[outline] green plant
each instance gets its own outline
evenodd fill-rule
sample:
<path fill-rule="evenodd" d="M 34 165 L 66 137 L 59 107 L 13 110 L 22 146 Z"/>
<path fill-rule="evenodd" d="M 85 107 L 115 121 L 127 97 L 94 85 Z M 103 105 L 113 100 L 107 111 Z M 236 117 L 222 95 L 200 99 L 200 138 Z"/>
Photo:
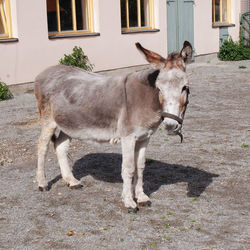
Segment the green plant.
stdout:
<path fill-rule="evenodd" d="M 157 245 L 156 244 L 155 242 L 151 242 L 150 245 L 151 246 L 153 247 Z"/>
<path fill-rule="evenodd" d="M 250 146 L 247 144 L 243 143 L 241 146 L 241 148 L 248 148 Z"/>
<path fill-rule="evenodd" d="M 168 222 L 167 221 L 164 225 L 165 228 L 169 228 L 170 227 L 170 223 Z"/>
<path fill-rule="evenodd" d="M 170 238 L 170 237 L 163 236 L 165 237 L 162 238 L 168 241 L 172 240 Z"/>
<path fill-rule="evenodd" d="M 243 65 L 239 66 L 239 69 L 246 69 L 247 67 Z"/>
<path fill-rule="evenodd" d="M 0 101 L 11 99 L 13 96 L 11 92 L 9 90 L 8 86 L 4 83 L 0 81 Z"/>
<path fill-rule="evenodd" d="M 87 55 L 85 55 L 81 47 L 79 47 L 75 46 L 73 49 L 73 53 L 68 55 L 64 54 L 64 58 L 60 59 L 60 64 L 68 65 L 78 67 L 88 71 L 92 71 L 93 69 L 93 64 L 90 63 L 88 58 Z"/>
<path fill-rule="evenodd" d="M 194 202 L 199 201 L 199 198 L 196 197 L 192 199 L 191 202 Z"/>
<path fill-rule="evenodd" d="M 168 230 L 170 231 L 167 231 L 165 232 L 171 234 L 174 233 L 174 230 Z"/>
<path fill-rule="evenodd" d="M 242 43 L 240 42 L 234 42 L 231 37 L 229 40 L 224 42 L 222 46 L 221 46 L 218 54 L 218 58 L 223 61 L 234 61 L 245 60 L 249 60 L 250 58 L 250 48 L 244 47 Z"/>

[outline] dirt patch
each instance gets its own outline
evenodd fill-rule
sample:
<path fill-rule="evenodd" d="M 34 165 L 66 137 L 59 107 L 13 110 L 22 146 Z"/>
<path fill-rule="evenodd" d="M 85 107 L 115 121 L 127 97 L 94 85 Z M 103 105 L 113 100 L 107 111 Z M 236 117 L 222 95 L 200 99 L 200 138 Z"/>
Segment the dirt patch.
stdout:
<path fill-rule="evenodd" d="M 83 186 L 82 190 L 70 190 L 62 181 L 55 155 L 51 146 L 46 164 L 48 178 L 51 188 L 49 192 L 38 192 L 35 180 L 37 142 L 39 135 L 38 114 L 34 96 L 30 86 L 23 91 L 19 85 L 14 99 L 0 103 L 0 184 L 1 188 L 0 199 L 0 249 L 7 249 L 182 249 L 248 249 L 250 242 L 249 211 L 250 207 L 249 192 L 250 144 L 250 102 L 249 61 L 241 62 L 215 62 L 207 64 L 191 64 L 188 69 L 191 85 L 190 102 L 184 123 L 184 142 L 180 145 L 180 138 L 167 136 L 163 129 L 159 129 L 153 137 L 148 149 L 146 167 L 144 175 L 145 189 L 152 202 L 152 207 L 141 207 L 137 214 L 128 214 L 121 201 L 122 182 L 120 145 L 112 146 L 107 144 L 91 145 L 76 140 L 72 142 L 71 149 L 72 163 L 75 176 L 82 181 Z M 247 65 L 247 69 L 239 69 L 239 65 Z"/>

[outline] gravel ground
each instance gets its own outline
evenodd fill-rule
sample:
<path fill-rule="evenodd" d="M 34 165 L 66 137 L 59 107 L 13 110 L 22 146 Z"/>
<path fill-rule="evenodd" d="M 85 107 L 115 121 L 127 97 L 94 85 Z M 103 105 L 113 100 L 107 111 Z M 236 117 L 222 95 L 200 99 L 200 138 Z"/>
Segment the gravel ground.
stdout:
<path fill-rule="evenodd" d="M 122 182 L 121 177 L 121 154 L 120 145 L 112 146 L 107 144 L 97 145 L 87 144 L 81 141 L 73 141 L 71 149 L 72 163 L 76 177 L 81 179 L 84 187 L 80 190 L 71 190 L 64 185 L 59 174 L 59 167 L 51 145 L 47 161 L 47 175 L 52 189 L 48 192 L 38 192 L 35 180 L 36 158 L 36 146 L 40 131 L 36 104 L 31 85 L 10 87 L 16 98 L 0 103 L 0 249 L 151 249 L 250 249 L 250 222 L 249 218 L 250 202 L 249 189 L 250 145 L 250 61 L 232 62 L 221 62 L 214 60 L 206 63 L 193 63 L 188 68 L 191 85 L 190 102 L 184 124 L 184 141 L 181 145 L 178 137 L 169 137 L 160 128 L 153 137 L 148 148 L 145 176 L 145 190 L 150 195 L 152 207 L 142 207 L 137 214 L 128 214 L 121 201 Z"/>

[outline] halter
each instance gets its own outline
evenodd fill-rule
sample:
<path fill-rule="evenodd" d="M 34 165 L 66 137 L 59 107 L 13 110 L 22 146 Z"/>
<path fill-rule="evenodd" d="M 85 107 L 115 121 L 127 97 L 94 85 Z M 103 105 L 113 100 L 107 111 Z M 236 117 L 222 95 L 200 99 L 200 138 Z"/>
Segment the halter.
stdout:
<path fill-rule="evenodd" d="M 161 116 L 163 122 L 164 118 L 168 118 L 172 119 L 176 121 L 181 125 L 183 124 L 183 119 L 173 114 L 167 112 L 163 112 L 162 111 Z M 182 131 L 177 131 L 179 132 L 175 132 L 175 134 L 180 136 L 181 140 L 181 144 L 183 141 L 183 136 L 181 132 Z M 162 96 L 162 94 L 159 88 L 158 88 L 160 96 L 161 94 Z M 188 93 L 189 95 L 189 90 Z"/>
<path fill-rule="evenodd" d="M 176 121 L 181 125 L 183 124 L 183 119 L 182 119 L 179 117 L 170 113 L 164 112 L 163 111 L 161 115 L 162 119 L 162 120 L 166 117 L 172 119 Z M 176 131 L 176 135 L 179 135 L 181 139 L 181 144 L 183 141 L 183 136 L 179 130 L 177 133 Z"/>
<path fill-rule="evenodd" d="M 183 119 L 182 119 L 179 117 L 173 114 L 165 112 L 162 112 L 161 117 L 162 117 L 162 121 L 165 117 L 172 119 L 176 121 L 181 125 L 183 124 Z"/>

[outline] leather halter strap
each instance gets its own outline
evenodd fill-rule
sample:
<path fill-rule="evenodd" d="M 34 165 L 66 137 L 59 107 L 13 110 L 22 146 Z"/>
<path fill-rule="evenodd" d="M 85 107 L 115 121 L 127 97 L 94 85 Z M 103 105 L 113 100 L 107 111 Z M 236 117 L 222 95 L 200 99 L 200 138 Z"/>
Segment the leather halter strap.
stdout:
<path fill-rule="evenodd" d="M 170 113 L 164 112 L 163 111 L 161 115 L 163 119 L 166 117 L 172 119 L 176 121 L 180 124 L 182 125 L 183 123 L 183 119 L 182 119 L 179 117 Z"/>

